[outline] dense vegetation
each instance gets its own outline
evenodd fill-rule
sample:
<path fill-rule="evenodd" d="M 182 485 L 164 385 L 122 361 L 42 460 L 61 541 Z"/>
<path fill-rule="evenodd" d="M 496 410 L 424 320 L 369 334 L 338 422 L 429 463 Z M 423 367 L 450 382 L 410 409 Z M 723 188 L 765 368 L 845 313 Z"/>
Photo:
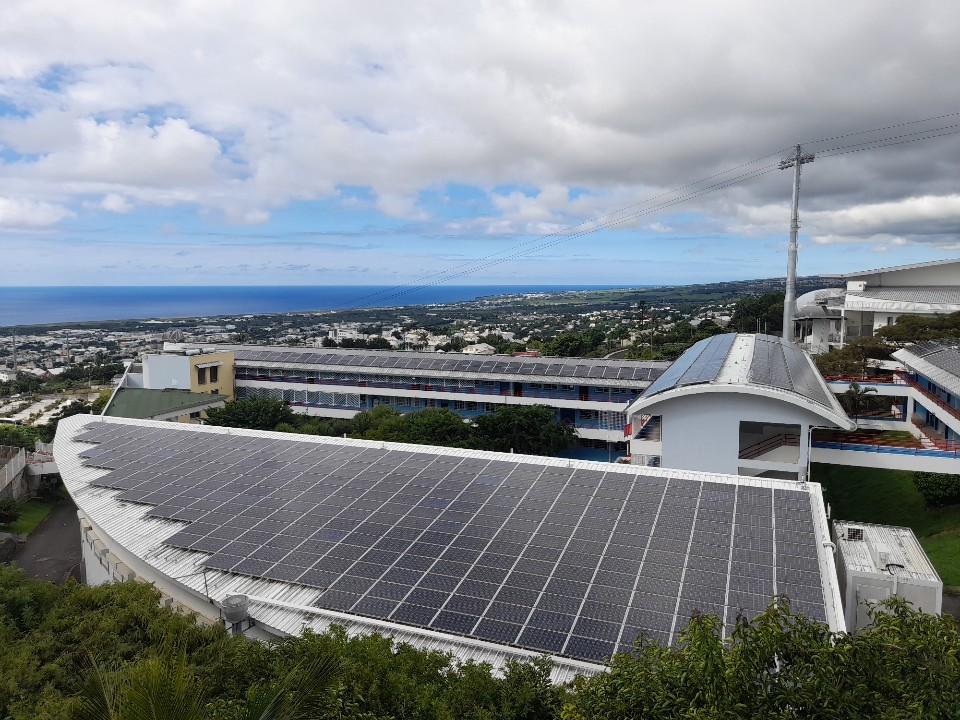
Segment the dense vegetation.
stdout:
<path fill-rule="evenodd" d="M 960 475 L 954 474 L 927 472 L 915 472 L 913 480 L 917 489 L 924 497 L 927 503 L 935 507 L 941 507 L 960 503 Z"/>
<path fill-rule="evenodd" d="M 60 420 L 73 415 L 90 412 L 92 409 L 90 404 L 82 400 L 74 400 L 60 408 L 58 413 L 45 424 L 27 426 L 8 424 L 0 424 L 0 445 L 4 445 L 24 448 L 31 451 L 35 449 L 35 444 L 37 440 L 48 443 L 53 441 L 56 431 L 57 425 Z"/>
<path fill-rule="evenodd" d="M 338 629 L 264 644 L 226 633 L 220 625 L 206 626 L 159 605 L 159 594 L 149 585 L 127 583 L 91 588 L 71 583 L 61 586 L 27 579 L 19 570 L 0 566 L 0 716 L 14 720 L 64 720 L 81 717 L 231 720 L 268 717 L 337 718 L 341 720 L 551 720 L 614 720 L 618 718 L 952 718 L 960 701 L 960 636 L 953 619 L 916 613 L 898 601 L 876 615 L 876 627 L 855 636 L 837 635 L 791 611 L 784 600 L 750 623 L 739 619 L 731 638 L 723 639 L 719 622 L 713 616 L 694 616 L 675 649 L 640 639 L 634 652 L 614 658 L 609 672 L 560 687 L 549 682 L 549 662 L 510 663 L 500 676 L 484 664 L 460 663 L 444 653 L 418 650 L 377 635 L 350 637 Z M 263 712 L 272 697 L 284 712 L 269 716 Z M 101 699 L 100 714 L 80 711 Z M 103 712 L 105 697 L 112 700 L 113 715 Z"/>
<path fill-rule="evenodd" d="M 728 326 L 729 330 L 746 333 L 754 333 L 759 332 L 777 335 L 781 334 L 783 329 L 784 292 L 770 292 L 757 297 L 747 297 L 738 301 L 733 315 Z"/>
<path fill-rule="evenodd" d="M 477 449 L 540 455 L 554 455 L 575 445 L 577 438 L 574 430 L 556 420 L 554 409 L 544 406 L 501 406 L 491 413 L 479 416 L 469 421 L 446 409 L 428 409 L 407 413 L 382 405 L 361 412 L 351 419 L 333 419 L 297 414 L 279 400 L 257 398 L 237 400 L 226 404 L 225 408 L 208 411 L 208 424 L 224 426 L 330 436 L 346 436 L 351 438 Z"/>
<path fill-rule="evenodd" d="M 0 382 L 0 397 L 28 393 L 52 393 L 67 390 L 88 388 L 92 385 L 101 385 L 110 383 L 114 377 L 124 372 L 123 363 L 95 363 L 90 365 L 70 367 L 57 377 L 46 379 L 41 379 L 29 374 L 22 374 L 16 380 L 9 382 Z"/>
<path fill-rule="evenodd" d="M 897 318 L 895 324 L 883 327 L 877 330 L 874 336 L 856 338 L 848 342 L 844 347 L 816 356 L 815 360 L 818 367 L 824 375 L 852 375 L 867 376 L 870 372 L 872 361 L 890 359 L 892 351 L 913 343 L 931 340 L 960 337 L 960 312 L 947 315 L 921 316 L 903 315 Z"/>

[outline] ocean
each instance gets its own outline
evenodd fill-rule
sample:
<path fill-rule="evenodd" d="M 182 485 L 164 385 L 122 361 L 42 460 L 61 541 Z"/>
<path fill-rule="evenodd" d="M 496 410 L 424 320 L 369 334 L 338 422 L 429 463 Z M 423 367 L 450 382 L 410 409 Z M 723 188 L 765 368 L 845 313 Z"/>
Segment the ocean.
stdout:
<path fill-rule="evenodd" d="M 489 295 L 535 292 L 552 292 L 611 288 L 615 286 L 508 285 L 438 286 L 414 289 L 388 286 L 205 286 L 73 287 L 0 287 L 0 327 L 54 323 L 255 314 L 343 309 L 383 306 L 420 305 L 466 301 Z"/>

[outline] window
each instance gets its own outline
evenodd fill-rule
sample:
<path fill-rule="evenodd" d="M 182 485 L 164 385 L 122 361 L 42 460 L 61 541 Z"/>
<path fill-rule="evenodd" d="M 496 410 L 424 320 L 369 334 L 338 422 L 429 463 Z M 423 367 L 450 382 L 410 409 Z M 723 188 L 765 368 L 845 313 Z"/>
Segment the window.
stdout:
<path fill-rule="evenodd" d="M 189 417 L 192 419 L 199 419 L 201 415 L 201 411 L 190 412 Z"/>
<path fill-rule="evenodd" d="M 211 366 L 209 369 L 209 379 L 210 383 L 218 383 L 219 370 L 218 366 Z"/>
<path fill-rule="evenodd" d="M 197 382 L 200 386 L 206 384 L 207 380 L 207 368 L 197 367 Z"/>
<path fill-rule="evenodd" d="M 467 404 L 463 401 L 457 400 L 453 403 L 454 410 L 465 410 Z"/>

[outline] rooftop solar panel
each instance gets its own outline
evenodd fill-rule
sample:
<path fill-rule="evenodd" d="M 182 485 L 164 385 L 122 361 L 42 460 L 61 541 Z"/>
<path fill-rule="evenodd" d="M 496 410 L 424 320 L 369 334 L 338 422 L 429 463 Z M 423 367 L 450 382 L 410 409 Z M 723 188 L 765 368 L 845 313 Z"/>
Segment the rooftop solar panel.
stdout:
<path fill-rule="evenodd" d="M 694 610 L 717 613 L 731 622 L 740 612 L 752 617 L 763 609 L 774 590 L 796 595 L 817 618 L 825 615 L 809 496 L 804 490 L 775 490 L 690 479 L 645 476 L 630 468 L 562 467 L 527 457 L 508 462 L 488 456 L 454 456 L 439 450 L 412 451 L 249 436 L 241 439 L 244 451 L 210 460 L 221 443 L 240 439 L 193 431 L 91 424 L 80 434 L 100 455 L 126 458 L 133 447 L 147 452 L 91 482 L 127 501 L 148 506 L 144 514 L 183 521 L 182 529 L 166 540 L 166 544 L 207 554 L 205 567 L 319 588 L 320 607 L 596 662 L 626 647 L 640 631 L 671 642 Z M 168 462 L 163 450 L 173 451 L 175 467 L 193 476 L 192 481 L 156 466 Z M 154 436 L 167 442 L 166 448 L 142 444 Z"/>

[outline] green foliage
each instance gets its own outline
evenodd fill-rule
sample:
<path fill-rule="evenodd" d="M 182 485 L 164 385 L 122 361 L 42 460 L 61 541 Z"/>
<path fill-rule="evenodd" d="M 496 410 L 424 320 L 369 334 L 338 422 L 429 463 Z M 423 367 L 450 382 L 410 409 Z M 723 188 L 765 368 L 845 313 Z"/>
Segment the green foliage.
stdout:
<path fill-rule="evenodd" d="M 737 303 L 734 313 L 728 326 L 728 330 L 747 333 L 764 332 L 772 334 L 780 334 L 783 328 L 784 292 L 771 292 L 760 296 L 743 298 Z"/>
<path fill-rule="evenodd" d="M 871 402 L 875 400 L 883 400 L 870 396 L 877 393 L 876 388 L 871 386 L 862 386 L 855 382 L 851 382 L 847 390 L 841 395 L 840 400 L 846 411 L 856 417 L 863 411 L 868 410 L 871 406 Z"/>
<path fill-rule="evenodd" d="M 885 341 L 898 347 L 926 340 L 955 337 L 960 337 L 960 311 L 946 315 L 923 316 L 915 315 L 902 315 L 898 317 L 894 325 L 889 325 L 879 329 L 876 334 Z"/>
<path fill-rule="evenodd" d="M 960 640 L 955 621 L 949 616 L 924 615 L 910 609 L 903 600 L 893 599 L 873 611 L 873 626 L 854 635 L 833 634 L 825 627 L 789 611 L 788 604 L 780 601 L 750 623 L 739 617 L 730 638 L 723 638 L 722 625 L 716 617 L 695 615 L 673 650 L 642 639 L 631 654 L 617 655 L 607 673 L 577 683 L 573 702 L 564 707 L 563 720 L 606 720 L 614 718 L 854 718 L 953 718 L 960 699 L 958 689 Z"/>
<path fill-rule="evenodd" d="M 0 498 L 0 523 L 7 524 L 11 523 L 18 519 L 20 512 L 20 505 L 11 498 Z"/>
<path fill-rule="evenodd" d="M 90 411 L 94 414 L 100 414 L 106 406 L 113 392 L 111 389 L 104 389 L 98 396 L 91 405 Z"/>
<path fill-rule="evenodd" d="M 370 426 L 361 434 L 364 439 L 420 444 L 439 445 L 450 447 L 466 447 L 471 434 L 471 427 L 463 421 L 462 417 L 447 409 L 428 408 L 421 411 L 403 414 L 397 412 L 389 413 L 381 411 L 379 415 L 380 421 Z M 377 413 L 383 405 L 377 408 L 363 412 Z M 363 417 L 358 425 L 363 425 Z"/>
<path fill-rule="evenodd" d="M 823 375 L 857 375 L 865 378 L 870 369 L 870 361 L 890 359 L 891 349 L 878 337 L 860 337 L 849 342 L 842 348 L 837 349 L 818 355 L 814 359 L 818 368 Z"/>
<path fill-rule="evenodd" d="M 915 472 L 913 479 L 916 488 L 924 497 L 928 504 L 939 507 L 960 502 L 960 474 L 952 474 L 928 472 Z"/>
<path fill-rule="evenodd" d="M 280 423 L 294 424 L 295 417 L 291 408 L 280 400 L 265 398 L 253 398 L 249 399 L 241 399 L 226 403 L 223 408 L 207 410 L 207 423 L 213 425 L 264 430 L 273 430 Z"/>
<path fill-rule="evenodd" d="M 541 353 L 546 356 L 569 357 L 585 357 L 597 354 L 598 350 L 606 344 L 606 334 L 601 328 L 593 328 L 583 332 L 561 334 L 543 343 Z"/>
<path fill-rule="evenodd" d="M 576 431 L 556 420 L 554 408 L 538 405 L 508 405 L 498 407 L 495 412 L 479 416 L 474 420 L 475 430 L 471 445 L 477 449 L 539 455 L 555 455 L 574 446 L 577 441 Z"/>
<path fill-rule="evenodd" d="M 36 427 L 12 425 L 8 424 L 0 424 L 0 445 L 11 446 L 26 449 L 32 451 L 35 447 L 36 440 L 40 438 L 40 430 Z"/>

